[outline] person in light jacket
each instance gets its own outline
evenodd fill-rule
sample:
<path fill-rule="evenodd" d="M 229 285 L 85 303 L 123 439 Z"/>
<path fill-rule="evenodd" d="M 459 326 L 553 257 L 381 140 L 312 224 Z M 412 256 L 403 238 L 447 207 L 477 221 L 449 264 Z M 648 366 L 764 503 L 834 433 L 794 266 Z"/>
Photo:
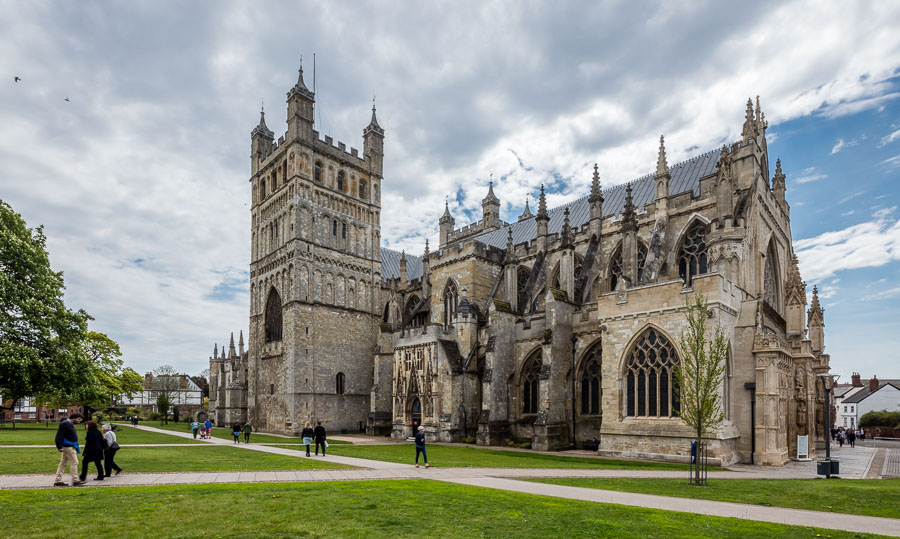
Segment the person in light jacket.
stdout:
<path fill-rule="evenodd" d="M 313 440 L 314 436 L 314 431 L 310 422 L 306 422 L 305 426 L 301 433 L 302 440 L 305 445 L 306 449 L 306 456 L 309 457 L 310 455 L 310 446 Z"/>
<path fill-rule="evenodd" d="M 106 442 L 106 446 L 104 449 L 105 477 L 110 477 L 113 471 L 114 469 L 117 476 L 122 470 L 114 461 L 115 455 L 119 449 L 117 442 L 117 437 L 110 424 L 105 424 L 102 428 L 104 441 Z"/>

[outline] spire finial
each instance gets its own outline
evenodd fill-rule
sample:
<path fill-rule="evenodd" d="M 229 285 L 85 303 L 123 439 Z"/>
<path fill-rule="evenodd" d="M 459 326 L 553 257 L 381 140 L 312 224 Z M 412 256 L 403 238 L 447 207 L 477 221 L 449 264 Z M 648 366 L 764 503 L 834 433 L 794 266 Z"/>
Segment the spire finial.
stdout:
<path fill-rule="evenodd" d="M 668 173 L 668 167 L 667 163 L 665 145 L 664 137 L 662 134 L 660 137 L 660 141 L 656 175 L 662 175 Z"/>
<path fill-rule="evenodd" d="M 545 185 L 541 184 L 539 200 L 538 211 L 538 217 L 547 217 L 548 215 L 547 209 L 545 191 L 544 186 Z"/>

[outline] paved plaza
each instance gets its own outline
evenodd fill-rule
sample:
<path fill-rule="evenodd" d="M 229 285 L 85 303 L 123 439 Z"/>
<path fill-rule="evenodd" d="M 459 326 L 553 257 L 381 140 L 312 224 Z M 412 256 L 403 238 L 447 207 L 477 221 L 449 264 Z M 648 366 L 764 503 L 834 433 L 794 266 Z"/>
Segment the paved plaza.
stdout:
<path fill-rule="evenodd" d="M 152 444 L 156 447 L 165 446 L 196 447 L 229 446 L 247 450 L 301 458 L 312 458 L 357 468 L 338 470 L 269 471 L 243 472 L 131 473 L 111 477 L 102 482 L 87 481 L 86 486 L 93 488 L 108 488 L 120 486 L 329 481 L 398 480 L 423 479 L 560 498 L 640 507 L 785 524 L 900 536 L 900 519 L 894 519 L 713 501 L 698 502 L 692 499 L 557 485 L 525 481 L 520 479 L 565 477 L 598 478 L 686 478 L 686 471 L 610 469 L 422 468 L 416 468 L 412 465 L 333 455 L 305 457 L 305 449 L 290 449 L 264 444 L 236 444 L 226 439 L 213 438 L 202 444 Z M 841 477 L 845 479 L 876 478 L 900 464 L 900 448 L 884 447 L 845 446 L 832 449 L 832 458 L 841 460 Z M 779 479 L 808 479 L 816 476 L 815 462 L 792 462 L 781 468 L 743 465 L 732 466 L 726 471 L 709 471 L 710 478 Z M 52 488 L 53 474 L 0 476 L 0 489 Z M 384 443 L 377 439 L 353 436 L 333 436 L 332 438 L 355 442 Z M 140 426 L 140 430 L 190 438 L 191 434 Z M 553 454 L 583 457 L 587 452 L 573 451 Z M 4 446 L 45 449 L 49 446 Z"/>

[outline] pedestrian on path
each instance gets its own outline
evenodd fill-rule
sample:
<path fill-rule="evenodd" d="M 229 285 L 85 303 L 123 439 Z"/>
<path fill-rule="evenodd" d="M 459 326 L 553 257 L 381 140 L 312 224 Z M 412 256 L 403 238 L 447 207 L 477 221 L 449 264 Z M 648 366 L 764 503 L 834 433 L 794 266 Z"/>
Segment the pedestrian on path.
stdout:
<path fill-rule="evenodd" d="M 239 444 L 240 442 L 239 438 L 241 433 L 241 427 L 239 423 L 235 423 L 232 429 L 233 433 L 234 441 L 234 443 Z"/>
<path fill-rule="evenodd" d="M 206 438 L 209 439 L 211 432 L 212 424 L 211 420 L 207 419 L 204 423 L 205 433 Z"/>
<path fill-rule="evenodd" d="M 848 441 L 850 445 L 850 448 L 855 447 L 856 435 L 855 431 L 851 428 L 847 433 Z"/>
<path fill-rule="evenodd" d="M 252 430 L 251 424 L 248 422 L 243 426 L 242 431 L 244 435 L 244 441 L 245 443 L 249 443 L 249 441 Z"/>
<path fill-rule="evenodd" d="M 314 431 L 310 422 L 307 421 L 304 428 L 301 433 L 303 443 L 306 447 L 306 456 L 309 457 L 310 455 L 310 444 L 312 443 L 314 435 Z"/>
<path fill-rule="evenodd" d="M 103 453 L 104 455 L 105 473 L 105 477 L 110 477 L 114 469 L 117 476 L 122 470 L 114 461 L 115 455 L 120 448 L 117 442 L 117 437 L 110 424 L 106 424 L 102 426 L 104 442 L 106 442 Z"/>
<path fill-rule="evenodd" d="M 423 425 L 418 427 L 418 432 L 415 436 L 416 458 L 416 468 L 419 468 L 419 458 L 420 452 L 424 460 L 425 466 L 427 468 L 431 467 L 428 463 L 425 445 L 425 438 L 424 429 Z"/>
<path fill-rule="evenodd" d="M 195 439 L 197 438 L 198 431 L 200 428 L 200 423 L 196 420 L 191 423 L 191 428 L 194 440 Z"/>
<path fill-rule="evenodd" d="M 80 478 L 82 482 L 86 480 L 89 464 L 93 462 L 95 465 L 99 475 L 94 480 L 104 480 L 104 473 L 102 465 L 103 453 L 103 437 L 95 421 L 88 421 L 86 425 L 87 434 L 86 432 L 81 472 Z"/>
<path fill-rule="evenodd" d="M 315 444 L 315 453 L 317 457 L 319 453 L 319 448 L 321 444 L 321 447 L 323 456 L 325 455 L 325 451 L 327 446 L 326 441 L 326 431 L 322 424 L 319 420 L 314 430 Z"/>
<path fill-rule="evenodd" d="M 83 415 L 79 413 L 73 413 L 67 418 L 60 422 L 55 439 L 55 444 L 60 454 L 60 459 L 55 480 L 54 486 L 67 486 L 62 480 L 62 476 L 66 466 L 69 466 L 69 472 L 71 476 L 72 486 L 78 486 L 84 483 L 78 476 L 78 462 L 77 453 L 79 452 L 77 432 L 75 426 L 83 420 Z"/>

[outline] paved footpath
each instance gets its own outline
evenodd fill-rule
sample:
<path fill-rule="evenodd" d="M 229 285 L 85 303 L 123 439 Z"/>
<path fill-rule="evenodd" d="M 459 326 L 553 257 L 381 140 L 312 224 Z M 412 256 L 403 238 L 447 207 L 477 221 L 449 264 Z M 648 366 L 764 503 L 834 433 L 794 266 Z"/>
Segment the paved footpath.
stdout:
<path fill-rule="evenodd" d="M 231 483 L 386 480 L 426 479 L 471 486 L 553 497 L 691 513 L 811 527 L 888 535 L 900 537 L 900 519 L 895 519 L 753 505 L 613 491 L 522 481 L 517 479 L 535 478 L 574 477 L 685 478 L 685 471 L 647 470 L 536 469 L 491 468 L 416 468 L 411 465 L 332 455 L 308 458 L 357 467 L 353 469 L 295 471 L 148 473 L 113 476 L 102 482 L 88 481 L 87 486 L 96 487 Z M 0 489 L 47 488 L 53 482 L 53 474 L 0 476 Z M 737 471 L 708 472 L 711 478 L 786 478 L 785 472 L 775 468 L 746 466 Z M 211 445 L 222 445 L 280 455 L 305 458 L 305 451 L 254 444 L 234 444 L 229 440 L 214 438 L 205 442 Z M 143 430 L 190 438 L 191 433 L 181 433 L 140 426 Z M 858 460 L 872 461 L 875 451 L 865 454 L 860 453 Z"/>

